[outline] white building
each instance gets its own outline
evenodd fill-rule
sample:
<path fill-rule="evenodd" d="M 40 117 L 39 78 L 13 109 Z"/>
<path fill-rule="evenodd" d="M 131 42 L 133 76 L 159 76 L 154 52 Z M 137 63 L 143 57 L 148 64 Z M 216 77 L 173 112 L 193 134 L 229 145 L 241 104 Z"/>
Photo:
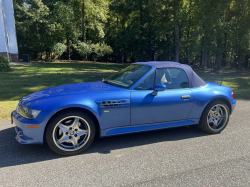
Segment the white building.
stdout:
<path fill-rule="evenodd" d="M 4 55 L 9 58 L 11 62 L 17 62 L 18 60 L 18 51 L 16 33 L 14 16 L 13 1 L 14 0 L 0 0 L 0 54 Z"/>

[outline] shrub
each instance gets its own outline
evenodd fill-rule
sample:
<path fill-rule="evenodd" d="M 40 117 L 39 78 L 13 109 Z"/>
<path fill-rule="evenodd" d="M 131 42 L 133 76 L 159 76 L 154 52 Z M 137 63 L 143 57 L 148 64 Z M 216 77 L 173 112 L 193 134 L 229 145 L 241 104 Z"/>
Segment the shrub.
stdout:
<path fill-rule="evenodd" d="M 61 43 L 58 43 L 54 45 L 52 49 L 52 50 L 55 54 L 56 55 L 60 56 L 59 57 L 66 51 L 67 47 L 66 45 Z"/>
<path fill-rule="evenodd" d="M 93 51 L 95 54 L 95 55 L 97 58 L 102 57 L 108 54 L 111 54 L 113 52 L 112 48 L 104 43 L 99 43 L 95 44 L 92 44 Z"/>
<path fill-rule="evenodd" d="M 89 56 L 92 52 L 92 49 L 90 45 L 86 43 L 82 42 L 79 42 L 75 47 L 76 50 L 80 55 L 81 56 L 84 58 L 85 56 Z"/>
<path fill-rule="evenodd" d="M 9 60 L 4 56 L 2 55 L 0 55 L 0 71 L 3 72 L 10 71 L 11 67 Z"/>

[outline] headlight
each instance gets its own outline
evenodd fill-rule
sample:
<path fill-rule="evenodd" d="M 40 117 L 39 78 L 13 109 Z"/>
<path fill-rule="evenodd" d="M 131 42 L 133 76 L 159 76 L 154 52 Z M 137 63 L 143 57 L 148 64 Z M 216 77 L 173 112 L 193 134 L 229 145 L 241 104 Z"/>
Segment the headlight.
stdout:
<path fill-rule="evenodd" d="M 17 107 L 17 110 L 18 114 L 19 114 L 25 118 L 31 119 L 35 119 L 37 116 L 41 111 L 37 110 L 31 109 L 28 108 L 23 106 L 24 107 Z"/>

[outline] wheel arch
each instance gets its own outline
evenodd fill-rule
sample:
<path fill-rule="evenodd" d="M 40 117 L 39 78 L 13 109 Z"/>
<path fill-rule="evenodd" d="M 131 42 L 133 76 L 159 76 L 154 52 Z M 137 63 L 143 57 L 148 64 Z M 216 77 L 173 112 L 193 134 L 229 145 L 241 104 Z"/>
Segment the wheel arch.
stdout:
<path fill-rule="evenodd" d="M 205 106 L 204 111 L 205 109 L 211 102 L 217 101 L 215 100 L 220 100 L 224 102 L 225 102 L 229 109 L 230 114 L 231 116 L 232 108 L 231 104 L 229 100 L 223 97 L 218 97 L 211 100 L 211 101 L 207 103 L 206 107 Z"/>
<path fill-rule="evenodd" d="M 60 110 L 53 114 L 47 122 L 45 127 L 44 129 L 43 138 L 43 142 L 46 142 L 46 137 L 45 139 L 46 133 L 46 131 L 49 123 L 54 117 L 62 112 L 73 110 L 76 110 L 81 111 L 88 114 L 93 120 L 95 124 L 96 128 L 96 134 L 99 138 L 101 133 L 100 126 L 100 124 L 98 119 L 94 113 L 89 110 L 85 108 L 77 107 L 68 107 L 70 108 L 65 108 Z"/>

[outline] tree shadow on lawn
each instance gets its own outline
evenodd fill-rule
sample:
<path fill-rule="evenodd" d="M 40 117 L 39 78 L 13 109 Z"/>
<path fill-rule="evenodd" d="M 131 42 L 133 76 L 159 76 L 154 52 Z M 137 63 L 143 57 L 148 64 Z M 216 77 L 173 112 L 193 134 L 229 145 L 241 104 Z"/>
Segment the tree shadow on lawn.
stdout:
<path fill-rule="evenodd" d="M 118 136 L 114 136 L 105 138 L 96 138 L 93 143 L 86 152 L 81 155 L 84 160 L 84 155 L 87 154 L 97 153 L 102 154 L 108 154 L 114 150 L 140 146 L 162 142 L 175 141 L 205 136 L 209 135 L 200 130 L 195 126 L 190 126 L 190 128 L 182 127 L 160 130 L 131 134 Z M 2 142 L 0 145 L 1 154 L 0 155 L 0 168 L 38 162 L 62 158 L 62 157 L 54 153 L 46 144 L 42 146 L 40 145 L 22 145 L 17 142 L 14 138 L 16 135 L 14 127 L 0 131 L 0 142 Z"/>
<path fill-rule="evenodd" d="M 113 73 L 106 72 L 84 73 L 67 73 L 63 72 L 65 73 L 44 74 L 40 74 L 36 75 L 36 74 L 26 76 L 22 75 L 14 76 L 9 80 L 7 80 L 5 84 L 4 82 L 0 83 L 0 87 L 2 87 L 0 90 L 0 101 L 9 101 L 18 100 L 22 98 L 23 97 L 35 92 L 48 88 L 61 85 L 78 83 L 91 82 L 101 81 L 102 79 L 107 77 L 111 75 Z"/>
<path fill-rule="evenodd" d="M 0 87 L 2 87 L 0 90 L 0 101 L 12 101 L 21 99 L 23 97 L 40 90 L 52 87 L 57 86 L 68 84 L 88 82 L 92 82 L 99 81 L 113 74 L 112 72 L 88 72 L 78 73 L 80 72 L 72 73 L 68 73 L 63 72 L 63 73 L 42 74 L 22 75 L 12 76 L 11 80 L 4 82 L 0 83 Z M 234 95 L 236 99 L 249 99 L 250 87 L 250 82 L 245 79 L 241 78 L 230 79 L 232 80 L 225 85 L 230 84 L 229 87 L 234 90 Z M 218 83 L 217 78 L 211 81 Z"/>
<path fill-rule="evenodd" d="M 43 63 L 36 63 L 38 62 L 31 64 L 31 67 L 51 68 L 65 68 L 80 69 L 121 69 L 129 65 L 131 64 L 118 64 L 106 63 L 108 64 L 102 63 Z"/>

